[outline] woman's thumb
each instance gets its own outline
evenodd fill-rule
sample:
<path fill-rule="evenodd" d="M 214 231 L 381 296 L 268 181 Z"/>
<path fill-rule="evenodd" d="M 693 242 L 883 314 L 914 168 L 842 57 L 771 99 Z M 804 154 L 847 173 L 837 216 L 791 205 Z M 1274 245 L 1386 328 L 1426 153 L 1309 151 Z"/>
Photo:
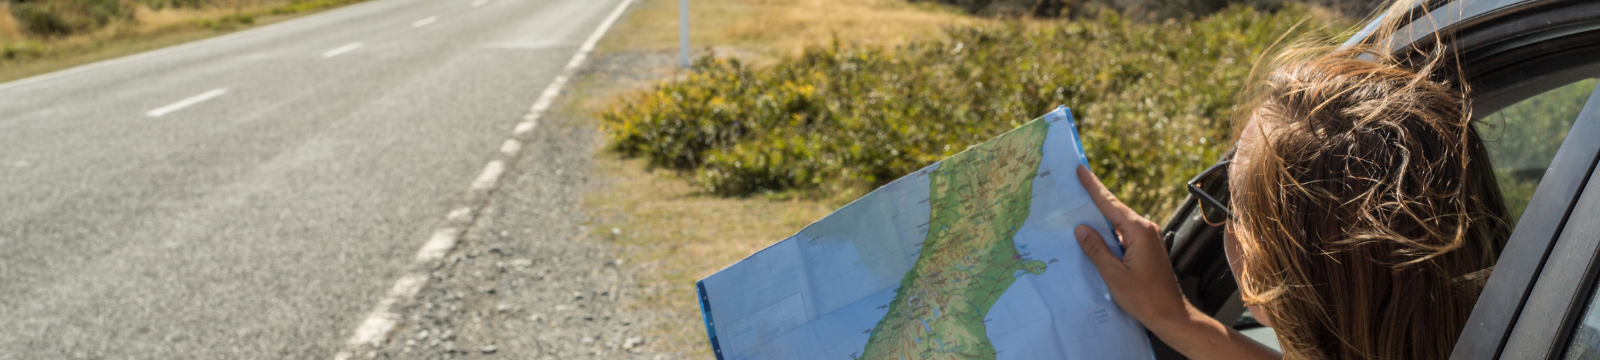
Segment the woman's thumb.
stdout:
<path fill-rule="evenodd" d="M 1085 254 L 1095 266 L 1103 274 L 1108 270 L 1120 266 L 1121 262 L 1107 247 L 1102 237 L 1093 229 L 1086 225 L 1078 225 L 1075 230 L 1075 235 L 1082 250 Z"/>

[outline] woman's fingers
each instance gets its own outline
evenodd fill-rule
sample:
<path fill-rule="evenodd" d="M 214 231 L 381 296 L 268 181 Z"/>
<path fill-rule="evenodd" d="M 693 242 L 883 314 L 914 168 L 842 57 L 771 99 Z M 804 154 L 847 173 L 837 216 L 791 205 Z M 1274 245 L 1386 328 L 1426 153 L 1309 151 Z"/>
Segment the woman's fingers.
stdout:
<path fill-rule="evenodd" d="M 1081 249 L 1103 276 L 1114 271 L 1121 271 L 1124 267 L 1122 261 L 1111 252 L 1098 232 L 1086 225 L 1079 225 L 1075 230 L 1075 235 L 1080 245 Z"/>
<path fill-rule="evenodd" d="M 1133 317 L 1148 326 L 1187 316 L 1187 305 L 1179 287 L 1164 245 L 1159 235 L 1160 230 L 1155 224 L 1140 216 L 1116 199 L 1095 176 L 1081 165 L 1077 172 L 1081 182 L 1098 208 L 1111 223 L 1126 250 L 1120 258 L 1113 253 L 1098 231 L 1086 225 L 1076 226 L 1074 233 L 1082 250 L 1094 265 L 1105 282 L 1113 300 Z"/>
<path fill-rule="evenodd" d="M 1139 215 L 1119 201 L 1115 197 L 1085 165 L 1079 165 L 1077 169 L 1077 175 L 1081 183 L 1087 191 L 1089 196 L 1101 212 L 1112 224 L 1120 229 L 1133 223 L 1135 219 L 1140 219 Z"/>

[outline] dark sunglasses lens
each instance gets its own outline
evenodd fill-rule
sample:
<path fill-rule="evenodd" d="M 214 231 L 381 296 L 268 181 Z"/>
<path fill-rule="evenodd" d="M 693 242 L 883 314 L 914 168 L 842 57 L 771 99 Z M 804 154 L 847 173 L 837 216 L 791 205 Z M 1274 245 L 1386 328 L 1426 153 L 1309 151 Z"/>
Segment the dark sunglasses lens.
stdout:
<path fill-rule="evenodd" d="M 1220 204 L 1213 203 L 1205 199 L 1200 199 L 1201 207 L 1201 212 L 1204 219 L 1208 224 L 1219 225 L 1227 221 L 1229 216 L 1226 209 Z"/>

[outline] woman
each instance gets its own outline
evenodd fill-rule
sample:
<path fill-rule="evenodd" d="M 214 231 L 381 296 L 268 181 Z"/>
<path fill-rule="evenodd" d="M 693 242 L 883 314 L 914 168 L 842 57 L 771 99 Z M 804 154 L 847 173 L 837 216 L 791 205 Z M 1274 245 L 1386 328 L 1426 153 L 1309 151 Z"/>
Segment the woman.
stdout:
<path fill-rule="evenodd" d="M 1420 63 L 1407 63 L 1368 49 L 1299 51 L 1265 77 L 1256 107 L 1239 127 L 1234 157 L 1196 181 L 1228 181 L 1216 201 L 1200 201 L 1209 221 L 1226 227 L 1225 249 L 1244 301 L 1256 318 L 1276 331 L 1286 359 L 1447 359 L 1471 311 L 1482 283 L 1509 233 L 1505 210 L 1483 143 L 1470 122 L 1470 110 L 1458 81 L 1450 81 L 1442 45 Z M 1266 359 L 1280 356 L 1193 308 L 1181 295 L 1157 226 L 1118 202 L 1092 174 L 1080 167 L 1077 174 L 1117 231 L 1127 252 L 1120 260 L 1108 250 L 1098 233 L 1083 225 L 1075 231 L 1082 249 L 1097 267 L 1117 304 L 1168 344 L 1193 359 Z"/>

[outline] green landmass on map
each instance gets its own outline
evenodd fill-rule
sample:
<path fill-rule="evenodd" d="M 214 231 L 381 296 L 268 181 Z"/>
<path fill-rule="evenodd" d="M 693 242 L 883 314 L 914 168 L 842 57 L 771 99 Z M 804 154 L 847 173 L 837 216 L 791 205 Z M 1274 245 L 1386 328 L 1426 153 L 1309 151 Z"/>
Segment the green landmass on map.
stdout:
<path fill-rule="evenodd" d="M 1048 131 L 1047 121 L 1035 120 L 995 139 L 974 147 L 941 162 L 940 166 L 929 172 L 931 215 L 921 253 L 910 271 L 904 276 L 886 315 L 873 329 L 860 359 L 996 359 L 996 351 L 986 335 L 985 317 L 998 299 L 1022 274 L 1042 274 L 1047 266 L 1044 262 L 1025 259 L 1016 249 L 1012 239 L 1029 214 L 1033 182 L 1043 155 L 1042 146 Z"/>

